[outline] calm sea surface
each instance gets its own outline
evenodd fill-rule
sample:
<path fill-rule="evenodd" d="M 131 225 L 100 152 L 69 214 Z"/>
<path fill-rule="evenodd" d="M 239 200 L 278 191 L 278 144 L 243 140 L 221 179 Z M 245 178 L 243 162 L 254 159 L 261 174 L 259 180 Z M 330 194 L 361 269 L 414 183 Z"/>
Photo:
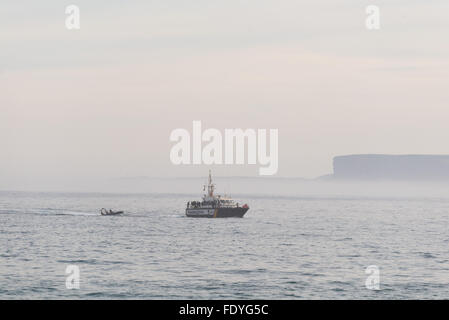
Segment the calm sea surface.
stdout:
<path fill-rule="evenodd" d="M 0 192 L 0 299 L 182 299 L 350 299 L 449 298 L 449 199 L 405 199 L 333 197 L 271 197 L 252 195 L 235 198 L 242 204 L 247 202 L 251 208 L 243 219 L 194 219 L 185 217 L 184 210 L 187 201 L 198 198 L 183 194 L 147 194 L 133 195 L 87 194 L 20 193 Z M 380 273 L 380 290 L 368 290 L 365 285 L 367 266 L 378 266 Z M 66 288 L 66 267 L 74 264 L 80 269 L 80 290 Z M 127 213 L 122 216 L 99 216 L 101 207 L 124 209 Z"/>

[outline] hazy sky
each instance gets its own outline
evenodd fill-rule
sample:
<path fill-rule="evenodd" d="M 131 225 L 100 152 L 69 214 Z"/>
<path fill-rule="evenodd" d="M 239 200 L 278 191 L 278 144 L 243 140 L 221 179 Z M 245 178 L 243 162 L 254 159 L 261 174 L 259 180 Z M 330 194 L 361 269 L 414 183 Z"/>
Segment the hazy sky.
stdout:
<path fill-rule="evenodd" d="M 141 176 L 194 176 L 207 174 L 207 166 L 173 166 L 169 160 L 170 132 L 177 128 L 191 129 L 193 120 L 201 120 L 204 128 L 279 128 L 279 176 L 313 177 L 332 172 L 332 156 L 355 153 L 418 153 L 449 154 L 449 0 L 348 1 L 316 0 L 252 1 L 236 0 L 158 1 L 42 1 L 1 0 L 0 7 L 0 189 L 10 189 L 54 183 L 69 184 L 75 180 Z M 365 28 L 365 7 L 372 4 L 380 6 L 381 30 L 371 32 Z M 79 5 L 81 12 L 81 30 L 65 29 L 65 7 L 71 4 Z M 259 166 L 224 166 L 213 168 L 217 175 L 257 175 Z"/>

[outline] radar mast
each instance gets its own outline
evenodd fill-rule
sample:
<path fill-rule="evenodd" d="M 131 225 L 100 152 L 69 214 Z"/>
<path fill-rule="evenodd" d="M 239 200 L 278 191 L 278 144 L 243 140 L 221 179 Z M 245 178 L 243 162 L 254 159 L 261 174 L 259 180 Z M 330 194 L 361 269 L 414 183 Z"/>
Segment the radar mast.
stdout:
<path fill-rule="evenodd" d="M 214 189 L 215 185 L 212 183 L 211 170 L 209 170 L 208 188 L 208 196 L 212 198 L 214 197 Z"/>

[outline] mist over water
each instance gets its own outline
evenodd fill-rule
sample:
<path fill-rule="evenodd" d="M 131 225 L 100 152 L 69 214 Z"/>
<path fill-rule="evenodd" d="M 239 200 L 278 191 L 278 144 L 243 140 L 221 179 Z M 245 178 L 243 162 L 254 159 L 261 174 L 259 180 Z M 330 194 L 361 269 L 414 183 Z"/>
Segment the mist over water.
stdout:
<path fill-rule="evenodd" d="M 239 195 L 301 196 L 323 197 L 358 196 L 372 198 L 382 197 L 431 198 L 449 198 L 449 181 L 379 180 L 310 179 L 298 178 L 266 177 L 228 177 L 212 176 L 217 186 L 217 192 L 222 194 Z M 178 178 L 132 177 L 101 179 L 87 179 L 56 182 L 45 184 L 23 184 L 13 185 L 8 188 L 0 188 L 0 190 L 10 191 L 70 193 L 104 193 L 127 194 L 187 194 L 199 198 L 203 192 L 203 187 L 207 182 L 207 174 L 202 176 Z"/>
<path fill-rule="evenodd" d="M 262 179 L 256 184 L 253 179 L 216 179 L 218 192 L 223 194 L 229 182 L 231 196 L 241 204 L 248 203 L 250 209 L 243 219 L 194 219 L 185 217 L 184 210 L 187 201 L 200 200 L 202 179 L 161 179 L 146 193 L 64 193 L 0 192 L 0 280 L 0 299 L 37 298 L 129 299 L 182 298 L 300 299 L 313 298 L 345 299 L 420 298 L 448 298 L 449 256 L 446 249 L 449 242 L 449 234 L 446 227 L 449 221 L 449 198 L 443 186 L 414 185 L 410 183 L 358 184 L 351 183 L 337 184 L 326 182 L 277 179 Z M 364 270 L 371 265 L 379 266 L 380 273 L 380 291 L 368 290 L 365 286 L 367 275 Z M 77 265 L 80 269 L 80 290 L 70 290 L 65 287 L 67 265 Z M 101 207 L 126 210 L 125 215 L 112 217 L 99 216 Z M 145 187 L 149 186 L 148 179 L 143 179 Z"/>

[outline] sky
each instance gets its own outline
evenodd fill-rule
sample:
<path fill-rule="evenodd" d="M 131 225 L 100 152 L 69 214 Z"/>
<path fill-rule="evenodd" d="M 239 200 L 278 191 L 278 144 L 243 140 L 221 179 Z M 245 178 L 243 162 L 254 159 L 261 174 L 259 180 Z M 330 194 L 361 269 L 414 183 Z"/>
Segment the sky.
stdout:
<path fill-rule="evenodd" d="M 242 0 L 156 1 L 42 1 L 2 0 L 0 6 L 0 190 L 66 186 L 79 181 L 134 177 L 182 177 L 205 176 L 209 167 L 204 165 L 174 166 L 169 156 L 174 143 L 168 139 L 173 129 L 182 128 L 192 131 L 192 121 L 201 120 L 204 128 L 279 129 L 279 168 L 277 176 L 312 178 L 332 172 L 332 158 L 337 155 L 369 153 L 416 154 L 449 154 L 449 104 L 449 4 L 448 0 L 342 1 L 321 0 L 247 1 Z M 258 176 L 259 165 L 212 166 L 218 176 Z M 73 4 L 80 8 L 81 30 L 66 30 L 65 7 Z M 365 26 L 367 5 L 377 5 L 380 10 L 380 30 L 368 30 Z"/>

